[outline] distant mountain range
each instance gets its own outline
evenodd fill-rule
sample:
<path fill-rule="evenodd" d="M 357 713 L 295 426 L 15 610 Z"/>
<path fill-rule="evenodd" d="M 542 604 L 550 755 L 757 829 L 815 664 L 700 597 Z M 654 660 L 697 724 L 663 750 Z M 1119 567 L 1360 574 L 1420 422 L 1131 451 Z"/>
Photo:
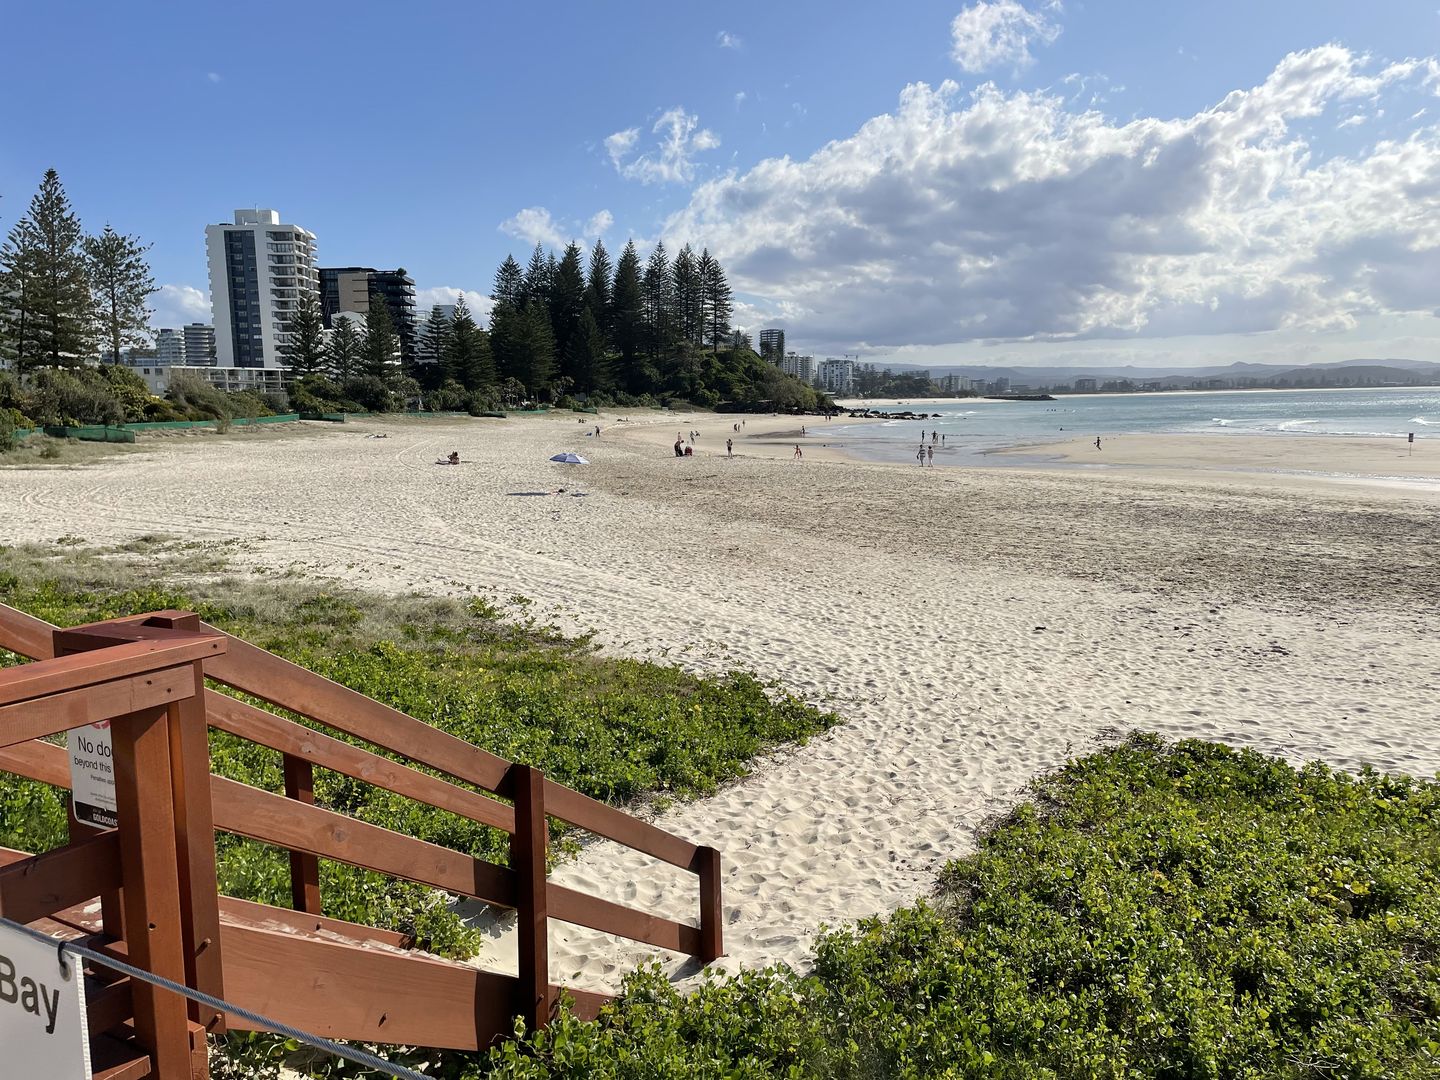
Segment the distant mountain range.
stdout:
<path fill-rule="evenodd" d="M 1399 358 L 1370 359 L 1357 358 L 1338 362 L 1295 366 L 1236 362 L 1228 365 L 1175 368 L 1128 366 L 1060 367 L 1007 367 L 963 364 L 925 367 L 921 365 L 889 365 L 896 371 L 929 370 L 934 379 L 950 374 L 989 381 L 1000 378 L 1027 385 L 1066 384 L 1085 377 L 1103 380 L 1127 379 L 1137 381 L 1207 378 L 1256 379 L 1265 382 L 1318 380 L 1328 373 L 1342 379 L 1361 381 L 1412 383 L 1418 379 L 1440 385 L 1440 362 Z"/>

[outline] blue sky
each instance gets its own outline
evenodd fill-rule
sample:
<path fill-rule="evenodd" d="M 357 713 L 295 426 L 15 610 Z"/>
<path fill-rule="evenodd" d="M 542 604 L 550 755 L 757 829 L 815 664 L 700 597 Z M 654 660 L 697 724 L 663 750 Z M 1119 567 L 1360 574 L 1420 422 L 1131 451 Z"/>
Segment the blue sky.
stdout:
<path fill-rule="evenodd" d="M 1233 359 L 1292 361 L 1382 354 L 1440 358 L 1435 301 L 1419 283 L 1440 280 L 1435 210 L 1440 194 L 1437 4 L 1214 0 L 1203 4 L 1019 0 L 882 5 L 809 2 L 478 4 L 87 4 L 59 1 L 9 9 L 5 38 L 27 44 L 1 67 L 0 228 L 8 229 L 47 167 L 56 167 L 87 227 L 109 223 L 152 242 L 159 326 L 207 313 L 203 228 L 241 206 L 264 205 L 318 233 L 322 264 L 405 265 L 431 301 L 457 290 L 483 295 L 504 253 L 568 239 L 708 244 L 727 264 L 743 299 L 737 322 L 784 326 L 797 346 L 909 362 L 1181 363 Z M 1213 111 L 1232 98 L 1233 124 Z"/>

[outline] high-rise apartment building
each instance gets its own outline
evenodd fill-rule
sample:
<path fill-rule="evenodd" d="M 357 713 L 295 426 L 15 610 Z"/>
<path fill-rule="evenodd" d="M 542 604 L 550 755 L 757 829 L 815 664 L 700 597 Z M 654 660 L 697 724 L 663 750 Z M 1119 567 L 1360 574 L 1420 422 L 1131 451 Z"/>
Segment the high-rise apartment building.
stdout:
<path fill-rule="evenodd" d="M 184 349 L 184 362 L 189 366 L 214 366 L 216 362 L 216 337 L 214 329 L 211 325 L 198 322 L 187 324 L 183 327 Z"/>
<path fill-rule="evenodd" d="M 795 377 L 808 385 L 814 382 L 816 371 L 816 365 L 813 355 L 798 355 L 792 352 L 783 357 L 780 363 L 781 368 L 784 373 Z"/>
<path fill-rule="evenodd" d="M 816 386 L 827 393 L 844 396 L 853 393 L 856 362 L 849 358 L 827 358 L 817 366 Z"/>
<path fill-rule="evenodd" d="M 403 268 L 388 271 L 365 267 L 346 267 L 342 268 L 319 268 L 321 314 L 326 328 L 332 328 L 336 313 L 349 312 L 363 315 L 368 313 L 371 295 L 377 293 L 384 298 L 399 338 L 402 358 L 407 364 L 415 362 L 417 355 L 417 330 L 415 314 L 415 284 Z"/>
<path fill-rule="evenodd" d="M 291 320 L 301 304 L 319 292 L 315 261 L 316 235 L 296 225 L 281 223 L 279 213 L 271 209 L 236 209 L 233 223 L 206 226 L 216 359 L 219 366 L 245 368 L 282 368 L 281 349 L 288 341 Z"/>
<path fill-rule="evenodd" d="M 785 355 L 785 333 L 783 329 L 761 329 L 759 336 L 759 355 L 764 359 L 778 366 L 782 365 Z"/>
<path fill-rule="evenodd" d="M 155 331 L 155 353 L 153 358 L 156 363 L 163 366 L 185 363 L 185 342 L 181 331 L 170 328 L 162 328 Z"/>

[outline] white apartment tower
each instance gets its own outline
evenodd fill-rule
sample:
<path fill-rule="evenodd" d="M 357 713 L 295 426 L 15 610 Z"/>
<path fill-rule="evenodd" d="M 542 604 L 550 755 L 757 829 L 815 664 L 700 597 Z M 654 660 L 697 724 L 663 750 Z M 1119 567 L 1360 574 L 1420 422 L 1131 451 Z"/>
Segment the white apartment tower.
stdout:
<path fill-rule="evenodd" d="M 278 211 L 267 209 L 243 209 L 234 211 L 234 224 L 207 225 L 206 235 L 217 366 L 223 367 L 276 369 L 283 366 L 279 350 L 288 340 L 291 317 L 306 298 L 317 299 L 319 283 L 315 257 L 316 235 L 296 225 L 282 225 Z"/>

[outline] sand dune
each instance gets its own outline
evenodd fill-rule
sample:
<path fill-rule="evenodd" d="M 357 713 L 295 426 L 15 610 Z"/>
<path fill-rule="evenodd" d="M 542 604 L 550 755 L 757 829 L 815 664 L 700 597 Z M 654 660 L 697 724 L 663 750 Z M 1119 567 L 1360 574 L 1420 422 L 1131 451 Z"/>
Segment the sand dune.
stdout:
<path fill-rule="evenodd" d="M 803 464 L 784 459 L 793 423 L 749 417 L 734 461 L 723 457 L 729 418 L 658 417 L 623 425 L 607 415 L 598 441 L 574 420 L 367 422 L 303 439 L 248 437 L 166 444 L 83 468 L 0 472 L 0 539 L 115 541 L 153 532 L 243 540 L 239 560 L 382 588 L 529 596 L 532 613 L 573 630 L 593 630 L 611 653 L 665 657 L 700 671 L 746 668 L 840 711 L 848 722 L 807 746 L 760 763 L 753 776 L 709 799 L 667 811 L 662 826 L 724 851 L 728 968 L 782 960 L 803 965 L 816 926 L 889 910 L 927 892 L 942 861 L 966 851 L 982 819 L 1006 806 L 1032 777 L 1113 730 L 1143 729 L 1226 741 L 1301 760 L 1428 774 L 1440 771 L 1440 554 L 1431 505 L 1396 494 L 1261 487 L 1203 477 L 909 469 L 820 459 L 808 443 Z M 674 917 L 694 917 L 693 878 L 602 843 L 555 872 L 561 882 Z M 554 976 L 604 988 L 648 951 L 577 929 L 554 930 Z M 691 426 L 703 430 L 695 458 L 674 459 L 668 444 Z M 502 923 L 482 963 L 505 966 L 510 946 Z M 567 448 L 583 451 L 594 465 L 568 468 L 544 459 Z M 437 468 L 432 460 L 457 446 L 471 465 Z"/>

